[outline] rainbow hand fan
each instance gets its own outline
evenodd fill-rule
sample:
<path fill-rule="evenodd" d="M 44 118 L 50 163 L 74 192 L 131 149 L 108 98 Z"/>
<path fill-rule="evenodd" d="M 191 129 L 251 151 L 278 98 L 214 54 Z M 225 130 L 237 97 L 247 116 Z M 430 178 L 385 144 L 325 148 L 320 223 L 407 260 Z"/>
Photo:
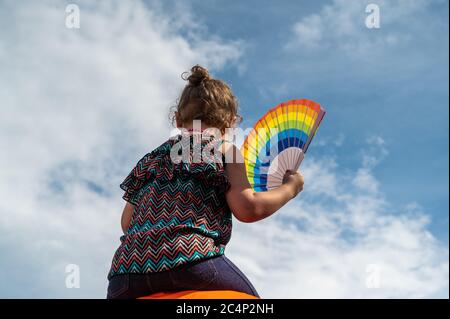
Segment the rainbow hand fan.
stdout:
<path fill-rule="evenodd" d="M 284 175 L 287 170 L 297 171 L 312 140 L 325 114 L 325 110 L 321 108 L 319 104 L 309 100 L 302 99 L 300 100 L 293 100 L 282 103 L 268 111 L 255 125 L 246 138 L 241 148 L 244 158 L 248 180 L 255 191 L 263 191 L 280 186 Z"/>

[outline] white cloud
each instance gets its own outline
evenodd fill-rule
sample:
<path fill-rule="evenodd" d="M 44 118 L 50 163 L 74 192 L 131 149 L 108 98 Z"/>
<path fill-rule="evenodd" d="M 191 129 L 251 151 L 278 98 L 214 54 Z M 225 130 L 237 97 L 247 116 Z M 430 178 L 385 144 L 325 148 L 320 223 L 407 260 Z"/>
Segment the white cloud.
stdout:
<path fill-rule="evenodd" d="M 386 158 L 389 154 L 385 140 L 380 136 L 375 135 L 366 139 L 367 147 L 363 148 L 361 152 L 362 154 L 362 165 L 363 170 L 371 169 L 378 165 L 382 161 Z M 360 172 L 364 174 L 364 171 Z"/>
<path fill-rule="evenodd" d="M 411 30 L 417 27 L 422 28 L 431 28 L 433 25 L 424 25 L 416 18 L 418 14 L 423 14 L 423 10 L 430 4 L 429 0 L 412 1 L 392 0 L 379 0 L 370 2 L 377 5 L 380 9 L 380 16 L 381 24 L 380 29 L 368 29 L 365 25 L 365 20 L 368 15 L 365 10 L 369 2 L 353 0 L 334 0 L 329 4 L 324 5 L 320 11 L 303 17 L 292 26 L 293 36 L 285 48 L 296 50 L 300 47 L 307 50 L 321 49 L 340 50 L 353 56 L 360 55 L 370 55 L 378 50 L 408 42 L 413 40 L 409 32 L 402 32 L 399 26 L 403 26 Z"/>
<path fill-rule="evenodd" d="M 338 148 L 343 146 L 345 142 L 346 138 L 345 134 L 341 132 L 329 138 L 325 136 L 321 136 L 321 138 L 314 143 L 315 147 L 326 147 L 328 148 L 333 147 Z"/>
<path fill-rule="evenodd" d="M 358 189 L 367 191 L 371 193 L 377 193 L 378 191 L 378 182 L 371 173 L 368 169 L 360 168 L 357 172 L 353 180 L 353 186 L 354 186 Z"/>
<path fill-rule="evenodd" d="M 255 224 L 235 224 L 235 231 L 228 251 L 229 255 L 249 276 L 263 297 L 270 298 L 413 298 L 448 297 L 449 264 L 448 259 L 448 247 L 436 240 L 428 230 L 429 217 L 415 202 L 403 209 L 391 207 L 376 186 L 378 182 L 370 169 L 363 167 L 349 175 L 342 173 L 334 160 L 309 158 L 304 161 L 305 189 L 299 197 L 269 219 Z M 371 286 L 371 276 L 378 276 L 378 286 Z"/>
<path fill-rule="evenodd" d="M 304 18 L 301 22 L 294 24 L 294 32 L 302 43 L 303 44 L 308 47 L 316 47 L 319 43 L 323 37 L 323 24 L 321 16 L 317 15 L 318 14 L 314 14 Z"/>
<path fill-rule="evenodd" d="M 0 146 L 3 151 L 0 157 L 0 190 L 3 200 L 0 206 L 1 251 L 3 256 L 0 262 L 2 287 L 8 290 L 0 290 L 0 296 L 39 297 L 104 297 L 107 271 L 120 234 L 119 219 L 123 203 L 118 185 L 138 159 L 169 136 L 168 113 L 183 85 L 180 74 L 196 63 L 207 65 L 213 73 L 225 66 L 232 67 L 243 51 L 239 42 L 227 42 L 207 33 L 186 9 L 168 13 L 156 2 L 148 6 L 139 1 L 77 2 L 81 12 L 81 29 L 66 29 L 65 24 L 65 1 L 1 1 L 0 6 L 0 20 L 5 27 L 0 28 L 0 98 L 1 102 L 0 131 Z M 64 287 L 65 266 L 69 263 L 80 264 L 81 288 L 68 290 Z"/>

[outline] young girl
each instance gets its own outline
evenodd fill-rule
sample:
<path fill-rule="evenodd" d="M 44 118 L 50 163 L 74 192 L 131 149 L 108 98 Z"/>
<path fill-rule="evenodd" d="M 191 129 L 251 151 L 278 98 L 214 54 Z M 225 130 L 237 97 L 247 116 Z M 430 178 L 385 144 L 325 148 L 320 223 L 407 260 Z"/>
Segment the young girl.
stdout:
<path fill-rule="evenodd" d="M 127 202 L 123 211 L 121 223 L 124 234 L 121 238 L 121 244 L 114 256 L 108 277 L 109 283 L 107 298 L 136 298 L 158 292 L 189 290 L 232 290 L 258 296 L 256 290 L 247 278 L 224 254 L 225 245 L 230 241 L 232 225 L 232 213 L 239 221 L 249 223 L 261 220 L 273 214 L 303 189 L 303 177 L 298 173 L 286 172 L 283 184 L 276 189 L 255 193 L 249 185 L 240 151 L 232 144 L 224 140 L 223 136 L 197 139 L 192 129 L 194 120 L 201 120 L 202 130 L 215 127 L 223 134 L 226 128 L 235 126 L 238 118 L 236 98 L 224 82 L 210 78 L 206 69 L 197 65 L 192 68 L 186 85 L 179 100 L 173 120 L 182 133 L 170 139 L 141 159 L 120 186 L 125 192 L 123 197 Z M 204 155 L 200 161 L 194 161 L 194 151 L 212 144 L 220 149 L 222 156 L 213 160 Z M 188 149 L 187 160 L 173 161 L 173 148 L 181 143 L 181 151 Z M 227 158 L 235 158 L 228 164 Z"/>

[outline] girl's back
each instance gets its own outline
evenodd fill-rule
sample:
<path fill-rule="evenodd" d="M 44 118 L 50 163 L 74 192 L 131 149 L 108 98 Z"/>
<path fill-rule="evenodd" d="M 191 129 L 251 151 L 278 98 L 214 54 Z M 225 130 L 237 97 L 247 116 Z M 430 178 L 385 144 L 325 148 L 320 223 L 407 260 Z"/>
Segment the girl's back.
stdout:
<path fill-rule="evenodd" d="M 125 192 L 123 198 L 135 206 L 134 211 L 126 234 L 121 237 L 121 244 L 114 257 L 109 278 L 117 274 L 158 272 L 168 270 L 186 263 L 222 255 L 231 235 L 231 213 L 225 198 L 225 192 L 229 186 L 225 172 L 223 159 L 211 153 L 205 158 L 206 151 L 199 163 L 193 162 L 193 150 L 215 148 L 221 141 L 213 138 L 201 139 L 199 145 L 195 145 L 192 132 L 184 132 L 167 141 L 141 159 L 120 186 Z M 171 159 L 171 150 L 178 142 L 182 150 L 190 153 L 182 155 L 189 160 L 176 163 Z"/>

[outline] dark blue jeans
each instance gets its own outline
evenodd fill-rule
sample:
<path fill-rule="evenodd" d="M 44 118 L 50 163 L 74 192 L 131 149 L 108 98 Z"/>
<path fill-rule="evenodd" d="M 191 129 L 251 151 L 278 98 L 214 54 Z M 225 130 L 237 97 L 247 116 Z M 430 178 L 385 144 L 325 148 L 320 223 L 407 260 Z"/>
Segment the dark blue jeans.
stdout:
<path fill-rule="evenodd" d="M 133 299 L 159 292 L 164 292 L 190 290 L 232 290 L 242 292 L 259 297 L 258 293 L 245 275 L 226 257 L 222 256 L 212 258 L 198 262 L 187 264 L 167 271 L 154 273 L 142 274 L 133 273 L 116 275 L 110 278 L 107 295 L 107 299 Z"/>

